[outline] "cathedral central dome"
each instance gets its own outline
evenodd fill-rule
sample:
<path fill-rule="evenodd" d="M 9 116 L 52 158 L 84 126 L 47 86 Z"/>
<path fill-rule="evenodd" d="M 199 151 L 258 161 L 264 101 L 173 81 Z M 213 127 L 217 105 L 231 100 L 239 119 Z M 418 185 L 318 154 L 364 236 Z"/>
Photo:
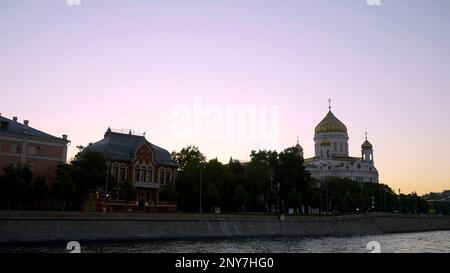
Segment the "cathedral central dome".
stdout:
<path fill-rule="evenodd" d="M 339 132 L 343 133 L 347 133 L 347 129 L 345 125 L 337 118 L 334 115 L 330 110 L 325 117 L 315 128 L 315 132 L 316 134 L 320 133 Z"/>

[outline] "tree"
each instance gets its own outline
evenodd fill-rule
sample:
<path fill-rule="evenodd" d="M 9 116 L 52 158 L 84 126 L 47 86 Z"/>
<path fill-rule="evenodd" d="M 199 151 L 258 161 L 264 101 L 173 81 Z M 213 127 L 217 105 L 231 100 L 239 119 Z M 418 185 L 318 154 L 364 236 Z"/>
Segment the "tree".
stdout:
<path fill-rule="evenodd" d="M 215 186 L 214 183 L 209 183 L 206 191 L 204 195 L 206 205 L 210 208 L 215 207 L 218 203 L 220 199 L 220 195 L 219 192 Z"/>
<path fill-rule="evenodd" d="M 57 168 L 57 180 L 52 186 L 52 190 L 56 198 L 63 202 L 62 210 L 64 211 L 66 208 L 66 203 L 73 202 L 76 198 L 76 188 L 74 183 L 72 180 L 72 169 L 71 165 L 65 164 L 60 164 Z"/>
<path fill-rule="evenodd" d="M 240 185 L 236 187 L 233 200 L 235 205 L 238 207 L 238 211 L 241 212 L 241 209 L 247 204 L 248 200 L 248 196 L 243 186 Z"/>
<path fill-rule="evenodd" d="M 126 201 L 128 203 L 132 200 L 133 200 L 136 195 L 136 190 L 132 183 L 128 181 L 127 181 L 121 185 L 121 189 L 122 199 Z"/>
<path fill-rule="evenodd" d="M 304 195 L 302 199 L 305 201 L 311 198 L 305 194 L 312 191 L 307 187 L 311 187 L 311 184 L 307 182 L 309 182 L 309 173 L 305 170 L 303 162 L 303 158 L 299 155 L 298 151 L 295 147 L 291 147 L 286 149 L 279 154 L 279 166 L 275 169 L 276 175 L 280 184 L 280 196 L 282 204 L 279 205 L 284 211 L 283 204 L 283 200 L 287 201 L 288 196 L 291 190 L 294 188 L 298 189 Z"/>
<path fill-rule="evenodd" d="M 29 168 L 29 165 L 20 163 L 16 165 L 12 164 L 7 165 L 3 170 L 3 174 L 0 180 L 1 184 L 2 200 L 7 202 L 7 209 L 9 210 L 12 202 L 19 203 L 20 201 L 25 199 L 26 195 L 30 193 L 31 187 L 32 185 L 33 175 Z"/>
<path fill-rule="evenodd" d="M 85 197 L 88 192 L 96 191 L 100 187 L 104 187 L 106 182 L 107 168 L 106 161 L 102 153 L 97 152 L 84 149 L 77 154 L 71 162 L 72 169 L 71 174 L 72 180 L 75 185 L 77 191 L 77 195 L 80 200 Z"/>
<path fill-rule="evenodd" d="M 295 209 L 299 208 L 301 199 L 300 194 L 296 188 L 292 188 L 290 192 L 289 193 L 287 201 L 288 202 L 288 206 Z"/>
<path fill-rule="evenodd" d="M 161 201 L 170 202 L 174 202 L 176 199 L 177 195 L 175 185 L 174 183 L 168 183 L 160 188 L 159 199 Z"/>
<path fill-rule="evenodd" d="M 205 162 L 206 158 L 200 151 L 198 147 L 194 146 L 189 146 L 182 148 L 179 152 L 173 151 L 171 155 L 174 160 L 179 164 L 179 171 L 182 172 L 186 167 L 188 163 L 189 162 L 193 160 L 193 161 L 200 162 Z"/>
<path fill-rule="evenodd" d="M 200 173 L 198 168 L 199 162 L 195 159 L 191 159 L 186 165 L 183 171 L 179 172 L 177 178 L 176 182 L 177 202 L 177 206 L 179 210 L 184 211 L 193 211 L 198 210 L 199 186 L 199 177 Z"/>
<path fill-rule="evenodd" d="M 344 195 L 343 202 L 343 211 L 348 212 L 346 213 L 351 212 L 355 210 L 355 202 L 353 197 L 351 193 L 349 192 L 348 192 Z"/>
<path fill-rule="evenodd" d="M 34 204 L 35 210 L 38 206 L 38 201 L 42 199 L 46 195 L 48 191 L 48 187 L 46 184 L 46 180 L 44 176 L 36 176 L 33 180 L 32 186 L 30 194 L 31 199 L 34 200 L 35 206 Z"/>

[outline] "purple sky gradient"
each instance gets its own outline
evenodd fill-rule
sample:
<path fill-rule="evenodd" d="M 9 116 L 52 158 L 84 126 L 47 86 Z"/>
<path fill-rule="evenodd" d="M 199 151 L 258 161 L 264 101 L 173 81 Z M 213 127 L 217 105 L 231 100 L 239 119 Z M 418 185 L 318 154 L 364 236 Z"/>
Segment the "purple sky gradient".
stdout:
<path fill-rule="evenodd" d="M 171 151 L 190 144 L 197 145 L 210 158 L 216 157 L 225 162 L 231 157 L 247 161 L 251 149 L 263 148 L 253 142 L 182 141 L 175 140 L 171 134 L 172 108 L 179 104 L 192 106 L 194 97 L 201 97 L 204 103 L 222 106 L 230 104 L 280 105 L 279 149 L 294 145 L 298 134 L 306 156 L 312 156 L 314 127 L 327 114 L 327 98 L 333 98 L 333 112 L 349 127 L 350 153 L 358 157 L 366 130 L 375 150 L 374 157 L 382 182 L 402 191 L 423 193 L 450 189 L 450 16 L 450 0 L 384 0 L 381 7 L 369 7 L 364 0 L 327 1 L 323 0 L 295 1 L 234 0 L 206 1 L 146 1 L 82 0 L 81 6 L 68 6 L 65 0 L 39 1 L 0 1 L 0 112 L 4 116 L 30 120 L 30 125 L 56 135 L 68 134 L 71 142 L 69 157 L 75 154 L 77 146 L 100 140 L 107 128 L 131 128 L 137 131 L 146 131 L 148 140 Z"/>

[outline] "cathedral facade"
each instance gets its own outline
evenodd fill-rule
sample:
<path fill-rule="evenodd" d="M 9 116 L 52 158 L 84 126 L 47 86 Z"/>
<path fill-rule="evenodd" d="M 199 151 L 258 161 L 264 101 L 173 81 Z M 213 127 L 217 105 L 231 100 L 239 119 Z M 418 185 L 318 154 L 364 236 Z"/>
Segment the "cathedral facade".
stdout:
<path fill-rule="evenodd" d="M 333 177 L 348 178 L 360 182 L 379 183 L 379 178 L 378 172 L 374 164 L 373 150 L 373 146 L 367 139 L 367 134 L 365 140 L 361 146 L 361 157 L 355 157 L 349 156 L 349 150 L 347 128 L 332 112 L 330 107 L 328 113 L 323 119 L 315 128 L 314 143 L 315 156 L 304 159 L 306 171 L 307 169 L 315 179 L 323 180 L 327 177 Z M 303 157 L 303 150 L 298 142 L 296 146 Z"/>

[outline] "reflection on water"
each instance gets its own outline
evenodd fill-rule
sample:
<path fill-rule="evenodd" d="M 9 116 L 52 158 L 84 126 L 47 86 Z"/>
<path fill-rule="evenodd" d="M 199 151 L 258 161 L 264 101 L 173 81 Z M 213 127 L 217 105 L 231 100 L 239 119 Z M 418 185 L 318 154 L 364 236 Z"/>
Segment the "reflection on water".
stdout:
<path fill-rule="evenodd" d="M 124 253 L 148 253 L 155 252 L 178 253 L 205 253 L 209 252 L 216 253 L 360 253 L 369 252 L 366 247 L 370 241 L 376 241 L 380 243 L 381 248 L 381 252 L 390 253 L 433 252 L 443 252 L 450 253 L 450 231 L 438 231 L 434 232 L 429 232 L 394 234 L 373 235 L 367 236 L 303 238 L 277 238 L 222 240 L 186 241 L 129 242 L 127 243 L 121 243 L 81 244 L 83 254 L 87 252 Z M 55 244 L 51 246 L 15 247 L 6 247 L 0 248 L 0 252 L 69 252 L 64 245 Z"/>

